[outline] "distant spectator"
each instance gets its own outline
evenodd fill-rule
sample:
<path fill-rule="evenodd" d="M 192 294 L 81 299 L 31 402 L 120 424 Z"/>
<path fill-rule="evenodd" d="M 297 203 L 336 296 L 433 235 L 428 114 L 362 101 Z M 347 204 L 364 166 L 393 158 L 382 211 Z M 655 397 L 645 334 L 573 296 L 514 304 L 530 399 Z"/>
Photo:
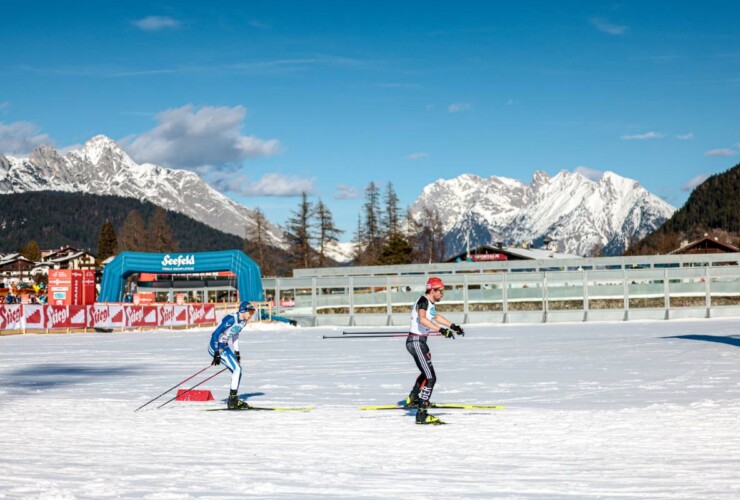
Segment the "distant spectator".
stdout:
<path fill-rule="evenodd" d="M 15 301 L 13 295 L 10 293 L 8 293 L 5 297 L 5 303 L 10 304 L 14 303 Z"/>

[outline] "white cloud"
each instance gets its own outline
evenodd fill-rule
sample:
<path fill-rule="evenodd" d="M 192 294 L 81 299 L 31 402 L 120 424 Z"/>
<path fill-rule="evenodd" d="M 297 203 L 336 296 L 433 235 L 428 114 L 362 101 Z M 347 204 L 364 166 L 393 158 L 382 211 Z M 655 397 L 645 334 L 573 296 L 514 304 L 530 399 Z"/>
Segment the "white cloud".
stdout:
<path fill-rule="evenodd" d="M 584 166 L 578 166 L 573 172 L 578 173 L 591 180 L 597 183 L 601 178 L 604 172 Z"/>
<path fill-rule="evenodd" d="M 15 155 L 27 155 L 34 149 L 43 144 L 53 145 L 53 142 L 48 135 L 39 133 L 38 127 L 32 123 L 26 122 L 16 122 L 8 124 L 0 122 L 0 153 Z"/>
<path fill-rule="evenodd" d="M 705 152 L 703 156 L 732 156 L 736 154 L 736 152 L 731 149 L 727 148 L 719 148 L 717 149 L 713 149 Z"/>
<path fill-rule="evenodd" d="M 464 102 L 460 102 L 458 103 L 454 103 L 449 105 L 448 108 L 448 112 L 452 113 L 456 113 L 466 111 L 468 111 L 472 109 L 472 105 L 470 103 Z"/>
<path fill-rule="evenodd" d="M 602 18 L 591 18 L 590 21 L 592 25 L 596 27 L 600 31 L 612 35 L 620 35 L 625 34 L 628 28 L 626 26 L 618 25 L 612 23 Z"/>
<path fill-rule="evenodd" d="M 133 21 L 132 24 L 143 31 L 157 31 L 165 29 L 170 29 L 177 28 L 180 24 L 180 22 L 173 18 L 165 16 L 150 16 Z"/>
<path fill-rule="evenodd" d="M 279 151 L 279 143 L 276 139 L 266 140 L 240 134 L 247 112 L 243 106 L 227 107 L 203 107 L 195 110 L 191 104 L 184 107 L 166 110 L 155 115 L 159 124 L 153 129 L 142 134 L 123 138 L 120 142 L 130 155 L 139 162 L 148 162 L 178 168 L 194 168 L 206 165 L 220 166 L 240 162 L 246 158 L 276 155 Z"/>
<path fill-rule="evenodd" d="M 675 135 L 675 138 L 681 140 L 690 140 L 694 139 L 694 134 L 691 132 L 684 134 Z"/>
<path fill-rule="evenodd" d="M 355 187 L 348 185 L 342 184 L 337 185 L 337 191 L 333 199 L 341 200 L 348 199 L 359 199 L 361 196 Z"/>
<path fill-rule="evenodd" d="M 710 175 L 705 174 L 701 174 L 694 177 L 685 183 L 681 185 L 681 191 L 691 191 L 698 186 L 704 182 Z"/>
<path fill-rule="evenodd" d="M 429 154 L 424 152 L 414 152 L 406 156 L 407 161 L 408 160 L 418 160 L 426 158 L 430 155 Z"/>
<path fill-rule="evenodd" d="M 292 175 L 286 175 L 275 173 L 264 174 L 261 179 L 254 183 L 247 183 L 238 193 L 248 196 L 271 196 L 284 197 L 299 196 L 304 192 L 307 194 L 315 194 L 315 178 L 303 178 Z"/>
<path fill-rule="evenodd" d="M 656 139 L 664 137 L 664 135 L 656 132 L 651 131 L 643 134 L 627 135 L 620 136 L 622 140 L 647 140 Z"/>
<path fill-rule="evenodd" d="M 253 182 L 239 170 L 231 169 L 216 168 L 208 166 L 195 169 L 212 187 L 220 192 L 252 197 L 260 196 L 283 197 L 299 196 L 303 192 L 310 194 L 315 194 L 315 178 L 307 179 L 292 175 L 286 175 L 275 173 L 264 174 L 258 181 Z"/>

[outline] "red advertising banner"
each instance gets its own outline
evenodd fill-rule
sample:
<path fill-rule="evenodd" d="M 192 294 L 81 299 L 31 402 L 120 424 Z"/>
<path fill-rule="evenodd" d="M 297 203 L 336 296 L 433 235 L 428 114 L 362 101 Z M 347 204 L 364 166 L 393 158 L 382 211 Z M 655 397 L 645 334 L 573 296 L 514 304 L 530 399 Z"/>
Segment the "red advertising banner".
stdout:
<path fill-rule="evenodd" d="M 45 329 L 81 329 L 87 327 L 86 312 L 86 307 L 76 305 L 68 306 L 62 306 L 50 305 L 44 306 L 45 316 Z"/>
<path fill-rule="evenodd" d="M 165 305 L 160 307 L 160 313 L 161 317 L 160 322 L 160 326 L 183 326 L 188 324 L 188 306 L 184 305 Z"/>
<path fill-rule="evenodd" d="M 133 301 L 134 305 L 144 305 L 153 304 L 155 300 L 155 292 L 139 292 L 134 294 Z"/>
<path fill-rule="evenodd" d="M 108 306 L 110 314 L 109 327 L 112 328 L 122 328 L 126 326 L 126 321 L 124 307 L 122 304 L 109 304 Z"/>
<path fill-rule="evenodd" d="M 49 269 L 48 274 L 48 304 L 53 305 L 67 305 L 72 303 L 72 296 L 73 292 L 72 287 L 72 270 L 65 270 Z"/>
<path fill-rule="evenodd" d="M 198 324 L 211 323 L 216 321 L 216 312 L 214 304 L 189 304 L 188 321 L 189 324 Z"/>
<path fill-rule="evenodd" d="M 70 328 L 77 329 L 81 329 L 86 328 L 87 324 L 87 307 L 83 305 L 73 305 L 69 307 L 69 320 Z"/>
<path fill-rule="evenodd" d="M 95 270 L 83 270 L 81 279 L 82 283 L 82 293 L 81 300 L 74 303 L 82 305 L 89 305 L 94 304 L 97 297 Z"/>
<path fill-rule="evenodd" d="M 38 305 L 32 304 L 24 305 L 18 304 L 0 305 L 0 330 L 7 331 L 100 328 L 112 329 L 119 328 L 150 328 L 209 324 L 217 321 L 215 304 L 207 304 L 197 303 L 185 305 L 135 305 L 115 303 L 114 304 L 76 305 Z"/>
<path fill-rule="evenodd" d="M 23 318 L 22 305 L 0 305 L 0 331 L 21 330 L 22 328 L 22 320 Z"/>
<path fill-rule="evenodd" d="M 126 326 L 131 327 L 154 327 L 158 326 L 158 321 L 157 306 L 126 306 L 125 310 L 126 312 Z"/>
<path fill-rule="evenodd" d="M 95 277 L 95 270 L 62 270 L 50 269 L 48 281 L 48 303 L 51 305 L 89 305 L 94 304 L 96 298 Z"/>
<path fill-rule="evenodd" d="M 69 310 L 67 306 L 50 305 L 44 308 L 46 313 L 45 316 L 44 328 L 50 329 L 59 328 L 69 328 Z"/>
<path fill-rule="evenodd" d="M 49 307 L 44 305 L 22 305 L 22 317 L 23 327 L 26 329 L 44 329 L 46 315 L 44 313 L 44 308 Z"/>
<path fill-rule="evenodd" d="M 472 255 L 472 260 L 477 262 L 478 261 L 499 261 L 508 260 L 508 255 L 501 253 L 494 253 L 490 254 L 476 254 Z"/>
<path fill-rule="evenodd" d="M 104 304 L 98 304 L 100 305 L 87 306 L 87 317 L 88 319 L 87 326 L 91 328 L 108 328 L 110 324 L 110 315 L 109 306 Z"/>

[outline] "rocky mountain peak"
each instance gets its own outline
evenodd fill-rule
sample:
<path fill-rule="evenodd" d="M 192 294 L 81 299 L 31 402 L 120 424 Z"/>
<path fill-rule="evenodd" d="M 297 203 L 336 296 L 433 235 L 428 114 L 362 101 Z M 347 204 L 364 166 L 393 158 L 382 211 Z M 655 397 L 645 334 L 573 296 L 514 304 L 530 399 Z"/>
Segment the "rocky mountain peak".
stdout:
<path fill-rule="evenodd" d="M 34 191 L 61 191 L 120 196 L 149 201 L 168 210 L 181 213 L 224 232 L 244 237 L 246 231 L 255 226 L 255 215 L 253 211 L 226 197 L 209 186 L 196 174 L 190 171 L 169 169 L 150 164 L 139 165 L 113 140 L 103 135 L 97 135 L 88 141 L 78 150 L 71 151 L 63 156 L 50 146 L 42 146 L 33 151 L 29 158 L 7 158 L 7 173 L 0 183 L 0 193 L 16 193 Z M 281 228 L 268 222 L 267 235 L 270 245 L 284 247 Z"/>
<path fill-rule="evenodd" d="M 606 172 L 597 184 L 578 173 L 562 170 L 552 177 L 543 171 L 534 172 L 530 185 L 504 178 L 492 177 L 471 184 L 467 175 L 448 180 L 439 180 L 425 188 L 412 207 L 412 214 L 417 218 L 422 216 L 421 208 L 430 202 L 430 198 L 454 200 L 446 205 L 442 215 L 445 232 L 444 239 L 449 256 L 464 251 L 467 238 L 471 246 L 501 242 L 511 245 L 524 241 L 537 241 L 547 236 L 557 241 L 558 251 L 587 256 L 595 247 L 602 247 L 612 254 L 620 254 L 631 237 L 640 238 L 657 229 L 676 209 L 648 192 L 633 180 L 622 177 L 612 172 Z"/>

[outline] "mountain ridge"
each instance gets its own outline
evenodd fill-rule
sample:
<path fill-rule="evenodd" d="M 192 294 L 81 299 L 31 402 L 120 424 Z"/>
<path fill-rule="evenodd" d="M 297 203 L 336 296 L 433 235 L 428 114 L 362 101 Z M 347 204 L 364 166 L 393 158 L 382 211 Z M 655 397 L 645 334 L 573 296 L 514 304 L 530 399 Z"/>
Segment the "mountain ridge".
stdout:
<path fill-rule="evenodd" d="M 176 170 L 148 163 L 138 164 L 113 140 L 103 135 L 97 135 L 85 143 L 82 148 L 69 151 L 63 155 L 50 146 L 39 146 L 26 158 L 0 155 L 0 194 L 6 194 L 36 191 L 86 192 L 90 194 L 120 196 L 146 200 L 168 210 L 180 213 L 224 232 L 243 238 L 247 230 L 255 228 L 255 212 L 223 195 L 204 182 L 196 173 L 185 170 Z M 267 221 L 267 236 L 270 245 L 280 248 L 285 248 L 282 229 L 278 226 Z"/>
<path fill-rule="evenodd" d="M 559 252 L 583 255 L 589 255 L 597 250 L 606 255 L 620 255 L 632 240 L 642 238 L 657 228 L 675 212 L 675 208 L 647 191 L 637 182 L 610 172 L 604 172 L 597 183 L 579 173 L 562 170 L 552 177 L 543 171 L 534 171 L 530 185 L 511 178 L 492 176 L 486 179 L 469 173 L 450 179 L 440 179 L 425 187 L 410 209 L 415 218 L 422 217 L 423 212 L 438 207 L 444 232 L 443 236 L 448 256 L 464 252 L 467 247 L 500 242 L 505 245 L 539 241 L 547 237 L 555 241 Z"/>

